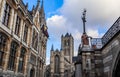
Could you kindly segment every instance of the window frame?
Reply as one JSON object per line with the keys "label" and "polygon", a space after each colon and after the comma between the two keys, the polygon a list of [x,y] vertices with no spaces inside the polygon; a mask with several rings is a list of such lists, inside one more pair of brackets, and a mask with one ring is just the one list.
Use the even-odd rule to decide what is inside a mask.
{"label": "window frame", "polygon": [[15,64],[16,56],[18,45],[17,43],[13,41],[11,44],[10,51],[9,60],[8,69],[13,71],[15,68]]}
{"label": "window frame", "polygon": [[4,53],[6,48],[7,38],[4,34],[0,33],[0,66],[2,66],[3,62]]}
{"label": "window frame", "polygon": [[60,71],[58,70],[60,66],[59,61],[60,63],[60,57],[57,55],[55,55],[55,59],[53,60],[55,60],[54,64],[55,62],[54,70],[55,68],[55,73],[59,74]]}
{"label": "window frame", "polygon": [[9,4],[7,3],[6,2],[4,9],[3,17],[2,20],[2,24],[3,24],[7,27],[9,27],[9,24],[11,12],[11,8]]}
{"label": "window frame", "polygon": [[20,33],[21,22],[21,18],[17,15],[15,27],[15,33],[18,37]]}
{"label": "window frame", "polygon": [[24,68],[24,64],[25,60],[24,62],[26,50],[23,46],[21,49],[21,51],[19,59],[18,72],[19,72],[23,73],[24,71],[23,72]]}
{"label": "window frame", "polygon": [[28,33],[28,26],[26,25],[25,24],[24,31],[23,41],[27,43]]}

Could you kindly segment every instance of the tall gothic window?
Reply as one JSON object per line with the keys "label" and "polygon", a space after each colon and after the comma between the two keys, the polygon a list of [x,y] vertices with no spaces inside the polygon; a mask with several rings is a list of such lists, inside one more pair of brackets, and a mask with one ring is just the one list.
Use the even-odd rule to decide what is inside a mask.
{"label": "tall gothic window", "polygon": [[10,16],[10,12],[11,8],[6,2],[4,9],[3,17],[2,22],[4,25],[8,27],[9,20]]}
{"label": "tall gothic window", "polygon": [[15,34],[18,35],[19,35],[20,26],[20,22],[21,20],[19,16],[17,16],[15,28]]}
{"label": "tall gothic window", "polygon": [[14,67],[15,62],[17,49],[18,45],[16,42],[12,42],[11,45],[10,51],[9,62],[8,69],[13,70],[14,70],[14,69],[15,65]]}
{"label": "tall gothic window", "polygon": [[23,72],[24,67],[23,64],[24,66],[24,61],[26,49],[22,47],[21,50],[20,58],[19,61],[18,72]]}
{"label": "tall gothic window", "polygon": [[24,31],[24,35],[23,40],[25,42],[27,42],[27,38],[28,30],[28,26],[25,25]]}
{"label": "tall gothic window", "polygon": [[66,41],[65,39],[64,44],[66,47]]}
{"label": "tall gothic window", "polygon": [[34,75],[35,71],[33,67],[30,71],[30,77],[34,77]]}
{"label": "tall gothic window", "polygon": [[60,59],[58,55],[56,55],[55,58],[55,73],[59,74],[57,73],[59,73],[59,69]]}
{"label": "tall gothic window", "polygon": [[37,50],[38,44],[38,33],[34,30],[36,29],[33,29],[33,33],[32,42],[32,47],[36,50]]}
{"label": "tall gothic window", "polygon": [[1,33],[0,34],[0,66],[2,66],[3,60],[4,50],[5,52],[6,40],[7,40],[5,36]]}
{"label": "tall gothic window", "polygon": [[70,41],[69,40],[65,40],[64,43],[65,46],[69,46],[70,45]]}

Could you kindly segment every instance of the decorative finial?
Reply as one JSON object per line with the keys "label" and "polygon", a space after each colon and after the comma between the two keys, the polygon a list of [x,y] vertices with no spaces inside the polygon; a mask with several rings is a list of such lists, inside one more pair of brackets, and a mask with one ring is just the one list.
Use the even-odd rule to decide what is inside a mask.
{"label": "decorative finial", "polygon": [[85,28],[86,16],[86,9],[84,9],[83,16],[82,15],[83,25],[83,31],[84,29],[83,34],[86,34]]}

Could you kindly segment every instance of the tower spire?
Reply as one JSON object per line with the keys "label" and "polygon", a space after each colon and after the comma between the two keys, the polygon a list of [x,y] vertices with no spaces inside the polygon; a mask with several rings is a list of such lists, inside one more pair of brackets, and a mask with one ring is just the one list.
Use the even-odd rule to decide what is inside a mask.
{"label": "tower spire", "polygon": [[54,51],[54,48],[52,43],[51,51]]}
{"label": "tower spire", "polygon": [[84,9],[83,16],[82,15],[83,27],[83,34],[86,34],[85,26],[86,18],[86,9]]}
{"label": "tower spire", "polygon": [[37,3],[40,3],[40,0],[37,0]]}
{"label": "tower spire", "polygon": [[41,4],[40,3],[40,0],[37,0],[37,5]]}
{"label": "tower spire", "polygon": [[42,0],[41,8],[42,7],[43,9],[44,5],[44,1]]}

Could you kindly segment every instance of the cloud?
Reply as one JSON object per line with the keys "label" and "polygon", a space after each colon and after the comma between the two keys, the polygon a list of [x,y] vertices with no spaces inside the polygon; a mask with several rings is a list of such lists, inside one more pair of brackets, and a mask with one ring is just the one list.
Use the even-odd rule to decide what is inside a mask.
{"label": "cloud", "polygon": [[[60,49],[61,37],[62,34],[66,34],[68,32],[72,34],[74,38],[74,45],[75,49],[74,52],[76,56],[78,48],[78,47],[81,42],[81,37],[83,30],[82,22],[81,18],[84,7],[85,8],[87,9],[86,20],[87,20],[86,25],[86,31],[89,36],[96,37],[102,37],[104,34],[115,21],[120,15],[120,0],[64,0],[64,3],[62,7],[57,10],[57,13],[51,17],[49,18],[47,18],[47,24],[49,28],[50,38],[53,39],[52,42],[54,42],[55,46],[59,47]],[[59,14],[56,14],[58,13],[59,11]],[[57,42],[57,46],[56,44]]]}
{"label": "cloud", "polygon": [[[63,33],[67,30],[66,28],[67,22],[67,21],[63,16],[56,15],[52,16],[52,17],[47,19],[47,25],[49,26],[49,30],[51,33],[57,35],[55,36],[59,36],[61,33],[62,32]],[[63,32],[62,31],[63,31],[65,31]]]}
{"label": "cloud", "polygon": [[50,58],[48,56],[46,59],[46,64],[47,66],[50,62]]}
{"label": "cloud", "polygon": [[[49,28],[50,38],[51,40],[50,41],[55,44],[56,47],[54,47],[60,49],[61,44],[60,46],[61,42],[61,37],[62,33],[64,36],[67,32],[72,34],[74,38],[75,46],[76,47],[79,45],[75,43],[79,42],[80,44],[81,35],[82,35],[78,30],[78,29],[72,27],[72,23],[67,21],[70,21],[68,20],[63,16],[61,15],[55,15],[53,16],[52,17],[47,19],[47,24]],[[77,51],[77,48],[74,49]]]}
{"label": "cloud", "polygon": [[[112,26],[110,25],[114,23],[113,22],[120,16],[120,9],[119,11],[120,5],[120,0],[64,0],[64,4],[62,8],[60,10],[61,13],[67,18],[71,21],[73,21],[74,24],[78,25],[82,25],[81,22],[81,16],[84,8],[88,9],[87,10],[87,22],[90,27],[90,25],[94,26],[99,25],[104,26],[108,26],[106,25]],[[107,24],[108,23],[110,24]]]}

